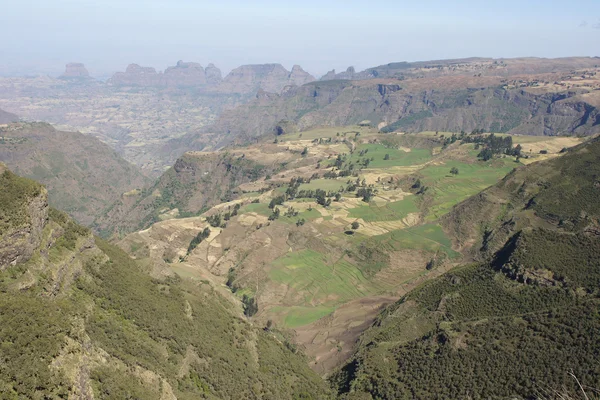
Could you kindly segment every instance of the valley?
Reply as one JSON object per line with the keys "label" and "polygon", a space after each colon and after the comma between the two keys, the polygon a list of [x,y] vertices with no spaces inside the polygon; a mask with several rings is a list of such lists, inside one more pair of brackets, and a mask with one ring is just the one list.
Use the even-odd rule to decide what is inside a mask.
{"label": "valley", "polygon": [[[321,374],[327,374],[353,352],[357,338],[383,308],[423,282],[434,278],[471,258],[453,239],[440,221],[459,203],[501,180],[507,173],[528,163],[559,156],[562,149],[579,144],[584,139],[511,136],[511,149],[519,144],[523,149],[521,157],[502,155],[487,161],[478,160],[477,144],[468,143],[469,137],[485,138],[488,134],[458,135],[449,133],[383,134],[370,127],[350,126],[338,128],[326,128],[291,134],[284,134],[251,146],[228,149],[230,159],[245,162],[254,169],[257,164],[265,175],[231,188],[236,198],[214,206],[196,217],[173,219],[181,210],[164,208],[158,222],[119,241],[119,246],[140,261],[158,263],[185,277],[200,280],[206,279],[231,292],[249,308],[258,307],[248,315],[258,325],[270,324],[292,332],[311,359],[311,366]],[[210,233],[191,248],[192,239],[207,229]],[[207,159],[211,155],[191,153],[185,157]]]}
{"label": "valley", "polygon": [[162,71],[133,63],[104,82],[93,79],[82,63],[68,63],[63,76],[0,77],[0,398],[151,399],[325,399],[476,398],[571,399],[585,381],[584,395],[600,382],[598,365],[600,222],[600,67],[596,56],[551,59],[529,58],[500,59],[478,58],[394,63],[314,77],[295,64],[290,70],[274,63],[241,65],[223,76],[219,67],[180,61]]}

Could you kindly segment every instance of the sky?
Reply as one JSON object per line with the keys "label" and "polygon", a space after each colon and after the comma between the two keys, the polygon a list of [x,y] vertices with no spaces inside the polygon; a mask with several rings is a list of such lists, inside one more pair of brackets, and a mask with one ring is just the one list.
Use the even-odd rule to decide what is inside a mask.
{"label": "sky", "polygon": [[425,1],[381,0],[361,1],[313,0],[279,1],[263,0],[231,1],[171,0],[0,0],[0,75],[60,74],[67,62],[83,62],[93,76],[107,76],[133,63],[163,69],[179,60],[199,62],[204,66],[212,62],[225,73],[240,65],[278,62],[290,69],[295,64],[318,76],[332,69],[340,71],[352,65],[358,70],[392,62],[460,58],[470,56],[504,58],[526,56],[549,57],[578,56],[600,56],[600,0],[572,0],[568,2],[529,0],[431,0]]}

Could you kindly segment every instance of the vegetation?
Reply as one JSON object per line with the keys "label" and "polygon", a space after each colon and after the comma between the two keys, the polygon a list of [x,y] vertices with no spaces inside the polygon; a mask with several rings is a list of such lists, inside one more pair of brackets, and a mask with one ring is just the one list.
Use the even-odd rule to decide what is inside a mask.
{"label": "vegetation", "polygon": [[188,247],[187,254],[190,254],[202,241],[210,236],[210,230],[207,226],[206,228],[197,234],[191,241]]}
{"label": "vegetation", "polygon": [[[362,336],[360,349],[349,362],[332,376],[331,381],[343,398],[352,399],[368,394],[374,398],[536,398],[553,390],[575,393],[579,388],[571,373],[588,387],[599,387],[600,373],[594,358],[600,349],[595,333],[600,328],[599,295],[600,290],[599,259],[600,240],[594,223],[600,214],[597,203],[592,194],[598,188],[596,167],[600,158],[600,141],[594,141],[569,151],[561,158],[534,164],[514,172],[485,193],[503,210],[495,219],[489,218],[491,209],[476,199],[465,203],[455,210],[452,219],[466,223],[472,217],[484,219],[469,226],[482,228],[483,253],[491,256],[479,263],[456,268],[412,291],[380,315],[373,327]],[[479,207],[487,211],[482,214],[474,212]],[[427,265],[435,268],[435,258]],[[383,245],[393,244],[388,237]]]}
{"label": "vegetation", "polygon": [[26,178],[19,177],[8,170],[6,170],[0,174],[0,238],[10,229],[21,226],[27,222],[29,217],[28,205],[31,199],[39,195],[42,190],[42,186],[35,182]]}
{"label": "vegetation", "polygon": [[[253,327],[236,316],[238,310],[211,286],[173,277],[154,279],[120,249],[99,239],[90,243],[89,231],[75,224],[63,213],[51,209],[44,235],[53,238],[49,245],[35,251],[33,261],[0,271],[0,308],[3,314],[0,329],[0,398],[65,398],[74,396],[76,386],[85,389],[88,381],[79,379],[80,367],[89,371],[89,383],[95,397],[103,399],[122,398],[137,399],[160,398],[167,384],[177,398],[293,398],[314,399],[327,398],[328,394],[321,379],[309,369],[302,355],[273,339],[271,333]],[[256,310],[256,300],[245,298],[245,314],[252,315]],[[26,288],[19,286],[25,276],[35,278]],[[86,247],[73,246],[85,239]],[[205,237],[208,230],[200,232],[200,238]],[[78,363],[85,359],[85,366]]]}

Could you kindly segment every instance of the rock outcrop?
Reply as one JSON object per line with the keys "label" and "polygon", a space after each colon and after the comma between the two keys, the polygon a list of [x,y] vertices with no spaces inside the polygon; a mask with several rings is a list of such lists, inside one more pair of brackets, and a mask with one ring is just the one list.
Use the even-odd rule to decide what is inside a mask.
{"label": "rock outcrop", "polygon": [[143,67],[137,64],[129,64],[125,72],[116,72],[108,81],[108,83],[115,86],[156,86],[160,85],[161,78],[154,68],[150,67]]}
{"label": "rock outcrop", "polygon": [[72,78],[90,78],[89,72],[85,67],[83,63],[67,63],[66,66],[65,71],[59,78],[67,79]]}
{"label": "rock outcrop", "polygon": [[170,88],[181,87],[203,87],[209,85],[215,85],[221,82],[221,71],[211,63],[205,70],[199,63],[191,62],[186,62],[179,60],[175,66],[168,67],[164,72],[157,72],[153,67],[142,67],[137,64],[130,64],[127,68],[125,72],[117,72],[109,79],[108,83],[114,86],[160,87]]}
{"label": "rock outcrop", "polygon": [[221,83],[223,79],[222,76],[221,70],[218,68],[212,63],[209,63],[205,70],[206,80],[207,84],[217,84]]}
{"label": "rock outcrop", "polygon": [[224,79],[221,85],[219,85],[219,91],[237,93],[256,93],[259,89],[267,92],[276,93],[280,93],[286,86],[293,85],[302,85],[314,81],[314,77],[307,73],[298,65],[294,66],[291,72],[286,70],[281,64],[259,64],[257,65],[247,65],[241,66],[231,71]]}
{"label": "rock outcrop", "polygon": [[169,67],[166,69],[162,78],[162,85],[169,87],[178,86],[196,86],[205,85],[207,82],[204,68],[199,63],[178,61],[176,66]]}
{"label": "rock outcrop", "polygon": [[0,208],[0,271],[11,265],[26,262],[31,257],[34,251],[40,244],[42,237],[42,232],[48,217],[48,205],[47,192],[42,186],[35,182],[25,178],[18,177],[8,170],[4,164],[0,163]]}
{"label": "rock outcrop", "polygon": [[411,132],[428,131],[456,132],[483,129],[487,132],[503,132],[534,135],[594,134],[600,132],[600,109],[596,106],[598,95],[594,92],[584,95],[575,91],[541,94],[519,89],[500,88],[494,85],[477,89],[465,87],[427,89],[416,86],[408,87],[391,81],[383,83],[379,81],[355,83],[343,79],[315,82],[299,87],[286,87],[280,96],[267,95],[262,91],[250,102],[221,114],[213,127],[214,132],[231,133],[250,138],[272,133],[281,121],[288,121],[302,130],[320,126],[342,126],[356,124],[367,119],[386,132],[397,131]]}
{"label": "rock outcrop", "polygon": [[294,65],[289,76],[289,82],[288,84],[300,86],[315,81],[314,77],[302,69],[302,67],[298,65]]}

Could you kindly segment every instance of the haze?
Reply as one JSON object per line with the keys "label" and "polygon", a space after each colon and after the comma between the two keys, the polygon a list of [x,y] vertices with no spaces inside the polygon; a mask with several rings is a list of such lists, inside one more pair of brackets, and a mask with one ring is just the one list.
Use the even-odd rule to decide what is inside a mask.
{"label": "haze", "polygon": [[1,52],[0,75],[46,74],[59,75],[68,61],[84,62],[94,77],[107,76],[133,62],[162,69],[180,59],[207,64],[212,61],[225,72],[242,64],[278,62],[288,68],[297,63],[317,76],[333,68],[342,70],[353,64],[358,70],[395,61],[410,61],[477,56],[488,57],[537,56],[541,57],[594,56],[600,39],[600,2],[593,0],[572,1],[568,5],[539,0],[525,2],[514,0],[495,2],[433,0],[426,3],[398,1],[316,1],[288,2],[264,0],[251,2],[235,1],[212,2],[181,0],[139,0],[73,1],[13,0],[4,5],[0,20],[0,36],[4,38]]}

